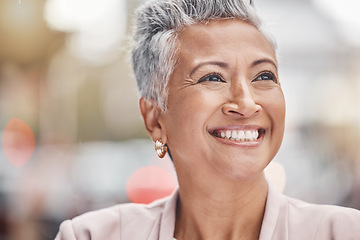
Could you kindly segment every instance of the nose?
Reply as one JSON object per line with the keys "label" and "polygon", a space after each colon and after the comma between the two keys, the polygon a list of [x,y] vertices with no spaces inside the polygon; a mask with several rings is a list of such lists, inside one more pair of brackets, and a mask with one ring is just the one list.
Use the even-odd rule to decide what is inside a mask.
{"label": "nose", "polygon": [[238,87],[232,89],[231,93],[231,97],[222,107],[222,111],[225,115],[229,115],[238,116],[245,118],[249,118],[255,115],[260,112],[261,108],[261,106],[260,105],[256,103],[250,90],[248,86],[245,85]]}

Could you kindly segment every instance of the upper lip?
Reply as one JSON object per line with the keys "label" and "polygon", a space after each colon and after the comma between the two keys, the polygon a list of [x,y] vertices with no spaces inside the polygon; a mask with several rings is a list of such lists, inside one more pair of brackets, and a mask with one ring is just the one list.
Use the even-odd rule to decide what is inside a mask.
{"label": "upper lip", "polygon": [[217,131],[237,130],[250,131],[258,130],[263,129],[265,129],[258,125],[228,125],[224,126],[221,126],[208,129],[209,132],[211,133]]}

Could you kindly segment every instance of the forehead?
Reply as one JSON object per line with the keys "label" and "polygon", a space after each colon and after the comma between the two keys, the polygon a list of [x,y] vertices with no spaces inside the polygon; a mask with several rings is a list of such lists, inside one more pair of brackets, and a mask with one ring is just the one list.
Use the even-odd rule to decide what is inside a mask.
{"label": "forehead", "polygon": [[213,56],[223,58],[229,60],[232,58],[241,57],[270,57],[276,60],[274,48],[264,35],[254,26],[242,20],[236,19],[228,19],[224,20],[212,20],[207,23],[200,23],[191,25],[180,32],[178,36],[178,52],[180,60],[199,60]]}

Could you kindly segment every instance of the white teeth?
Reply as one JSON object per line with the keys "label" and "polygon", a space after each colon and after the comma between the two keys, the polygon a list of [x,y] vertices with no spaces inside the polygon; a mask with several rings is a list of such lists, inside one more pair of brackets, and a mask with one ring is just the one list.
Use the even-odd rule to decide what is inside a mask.
{"label": "white teeth", "polygon": [[221,138],[235,141],[254,141],[258,139],[259,135],[259,134],[258,130],[249,130],[245,131],[241,130],[231,130],[233,131],[228,130],[227,131],[223,132],[225,131],[220,132],[220,134],[216,134]]}
{"label": "white teeth", "polygon": [[231,136],[233,139],[236,139],[238,134],[237,135],[237,131],[232,131]]}
{"label": "white teeth", "polygon": [[229,139],[230,139],[231,135],[231,131],[227,130],[229,131],[226,131],[226,138]]}
{"label": "white teeth", "polygon": [[243,131],[239,131],[238,137],[240,141],[245,141],[246,139],[245,132]]}
{"label": "white teeth", "polygon": [[253,135],[251,131],[246,131],[245,134],[247,140],[249,141],[253,140]]}
{"label": "white teeth", "polygon": [[253,137],[256,141],[257,137],[258,139],[259,133],[258,131],[254,131],[253,133]]}

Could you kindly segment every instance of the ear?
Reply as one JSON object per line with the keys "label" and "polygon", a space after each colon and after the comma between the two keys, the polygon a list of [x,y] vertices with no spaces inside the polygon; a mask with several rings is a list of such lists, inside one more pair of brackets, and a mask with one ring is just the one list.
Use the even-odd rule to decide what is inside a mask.
{"label": "ear", "polygon": [[160,119],[160,115],[161,115],[163,111],[153,99],[150,99],[140,98],[139,103],[140,110],[147,132],[154,142],[157,140],[161,139],[165,144],[166,142],[166,134],[164,126]]}

